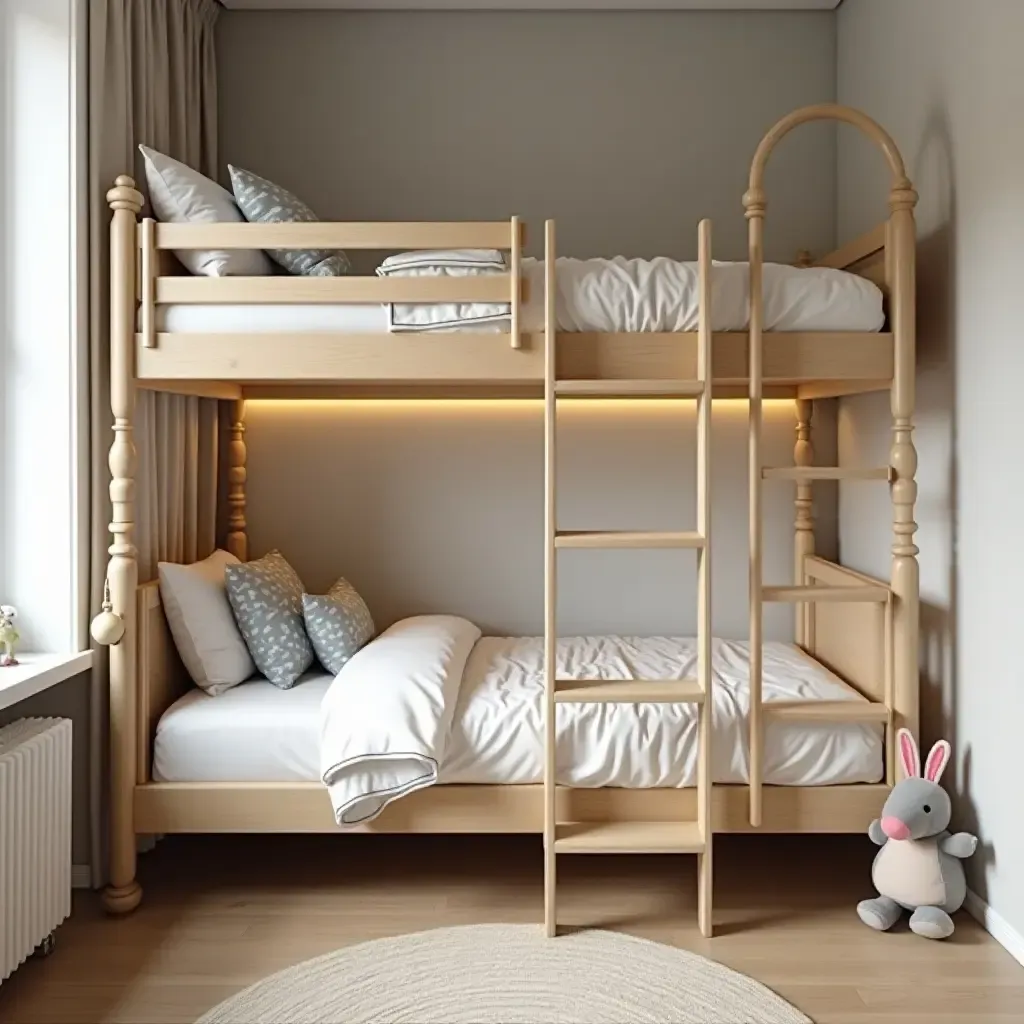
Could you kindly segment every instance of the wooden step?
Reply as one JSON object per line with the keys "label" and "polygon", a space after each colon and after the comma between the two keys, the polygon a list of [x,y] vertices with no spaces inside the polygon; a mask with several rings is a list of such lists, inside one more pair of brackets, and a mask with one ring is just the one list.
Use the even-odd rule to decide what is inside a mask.
{"label": "wooden step", "polygon": [[683,532],[593,531],[557,531],[555,537],[555,548],[604,549],[662,549],[667,548],[698,549],[704,547],[705,541],[704,536],[695,531]]}
{"label": "wooden step", "polygon": [[703,704],[705,692],[697,679],[673,680],[642,680],[560,679],[555,682],[555,703],[680,703]]}
{"label": "wooden step", "polygon": [[697,822],[669,822],[618,821],[607,823],[588,822],[560,824],[556,825],[555,852],[560,853],[702,853],[705,847]]}
{"label": "wooden step", "polygon": [[841,722],[888,723],[891,711],[883,704],[854,701],[770,701],[761,705],[764,714],[773,718],[788,721],[837,723]]}
{"label": "wooden step", "polygon": [[783,603],[809,603],[826,602],[849,603],[885,603],[889,598],[889,587],[864,585],[853,587],[825,586],[792,586],[762,587],[761,592],[762,602]]}
{"label": "wooden step", "polygon": [[567,379],[554,382],[555,395],[569,397],[671,397],[696,398],[704,393],[705,387],[701,381],[666,379],[603,379],[591,380]]}
{"label": "wooden step", "polygon": [[890,481],[892,477],[891,467],[866,468],[816,467],[765,467],[762,471],[762,479],[775,479],[795,481]]}

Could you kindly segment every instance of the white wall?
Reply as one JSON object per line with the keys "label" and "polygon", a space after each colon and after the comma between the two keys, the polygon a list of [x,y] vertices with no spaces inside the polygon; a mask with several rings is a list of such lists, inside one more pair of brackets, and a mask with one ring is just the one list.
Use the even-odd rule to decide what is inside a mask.
{"label": "white wall", "polygon": [[[218,21],[221,156],[291,187],[327,219],[487,219],[519,213],[531,223],[534,252],[544,217],[558,218],[560,251],[584,255],[617,254],[694,256],[698,218],[714,218],[718,258],[743,258],[746,240],[741,198],[755,145],[777,118],[800,105],[834,98],[834,16],[830,14],[228,12]],[[319,587],[338,573],[351,573],[381,619],[437,608],[463,612],[494,632],[537,632],[542,626],[542,438],[539,406],[255,406],[250,410],[250,526],[255,550],[278,544]],[[596,523],[631,526],[680,524],[694,510],[693,441],[666,415],[597,407],[572,415],[564,452],[574,463],[564,495],[567,516],[589,503]],[[566,555],[564,630],[693,631],[693,573],[685,556],[584,554]],[[769,252],[790,261],[801,246],[824,252],[834,245],[834,130],[817,124],[789,139],[770,168]],[[716,481],[716,631],[729,635],[746,634],[745,407],[715,411],[720,474]],[[766,537],[776,581],[790,582],[793,489],[772,484]],[[792,409],[785,405],[771,412],[767,447],[783,463],[792,460]],[[833,551],[834,501],[821,489],[822,546]],[[818,433],[824,462],[835,437],[826,413]],[[769,621],[777,635],[789,635],[790,615],[775,611]]]}
{"label": "white wall", "polygon": [[[1024,215],[1020,199],[1024,141],[1020,127],[1024,96],[1018,43],[1024,36],[1024,4],[1003,0],[967,4],[959,0],[846,0],[839,12],[838,92],[840,101],[859,106],[883,121],[901,145],[919,192],[919,366],[916,440],[920,455],[918,518],[922,593],[923,734],[930,740],[945,734],[954,744],[955,769],[948,783],[956,792],[956,825],[979,832],[986,847],[968,865],[972,885],[1020,933],[1024,933],[1024,829],[1014,788],[1024,712],[1024,668],[1015,643],[1024,621],[1019,582],[1024,574],[1024,550],[1018,542],[1024,489],[1021,467],[1024,409],[1020,394],[1024,357],[1020,328],[1021,275],[1024,270]],[[887,191],[878,156],[851,133],[840,137],[838,228],[844,236],[878,221]],[[846,562],[876,573],[886,570],[886,559],[868,551],[891,514],[883,496],[852,489],[842,495],[841,552]],[[843,459],[877,465],[889,446],[884,399],[868,397],[845,402],[840,419],[840,446]]]}

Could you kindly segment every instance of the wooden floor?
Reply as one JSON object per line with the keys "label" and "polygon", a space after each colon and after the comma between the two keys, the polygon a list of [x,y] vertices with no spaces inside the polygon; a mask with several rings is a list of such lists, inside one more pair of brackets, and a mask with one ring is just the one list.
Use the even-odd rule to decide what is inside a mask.
{"label": "wooden floor", "polygon": [[[542,912],[542,852],[536,837],[281,836],[277,837],[174,837],[142,859],[146,897],[138,913],[121,921],[104,917],[93,894],[77,893],[74,917],[59,930],[56,951],[49,959],[29,961],[0,990],[0,1020],[5,1024],[99,1022],[191,1022],[213,1005],[248,984],[287,965],[357,941],[448,925],[495,921],[538,923]],[[861,925],[853,909],[858,898],[869,895],[870,843],[859,837],[736,837],[716,840],[716,938],[702,940],[695,922],[695,862],[693,857],[560,857],[560,921],[568,926],[596,926],[629,932],[705,954],[766,983],[821,1024],[1024,1022],[1024,970],[963,914],[957,916],[957,934],[947,943],[928,942],[902,928],[881,936]]]}

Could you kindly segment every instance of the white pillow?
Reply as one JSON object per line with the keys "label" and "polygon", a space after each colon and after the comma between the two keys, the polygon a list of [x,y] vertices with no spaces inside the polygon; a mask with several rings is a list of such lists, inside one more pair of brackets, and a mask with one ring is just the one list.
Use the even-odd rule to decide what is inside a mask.
{"label": "white pillow", "polygon": [[227,566],[239,564],[239,559],[224,550],[218,550],[203,561],[187,565],[164,562],[158,563],[160,593],[168,625],[182,661],[196,685],[215,696],[246,680],[256,672],[255,666],[233,615],[226,591],[225,572]]}
{"label": "white pillow", "polygon": [[[157,219],[165,222],[188,223],[245,222],[232,194],[215,182],[184,164],[141,144],[140,150],[144,158],[147,187],[153,211]],[[273,273],[272,263],[263,251],[258,250],[182,250],[175,253],[180,262],[193,274],[216,277],[229,276],[264,276]]]}

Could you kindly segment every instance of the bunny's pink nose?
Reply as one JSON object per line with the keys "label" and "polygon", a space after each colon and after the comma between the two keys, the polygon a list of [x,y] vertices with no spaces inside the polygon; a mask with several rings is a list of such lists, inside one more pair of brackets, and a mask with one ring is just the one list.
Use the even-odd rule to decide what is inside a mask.
{"label": "bunny's pink nose", "polygon": [[904,822],[897,818],[889,816],[881,818],[881,828],[887,837],[894,840],[907,840],[910,836],[910,829]]}

